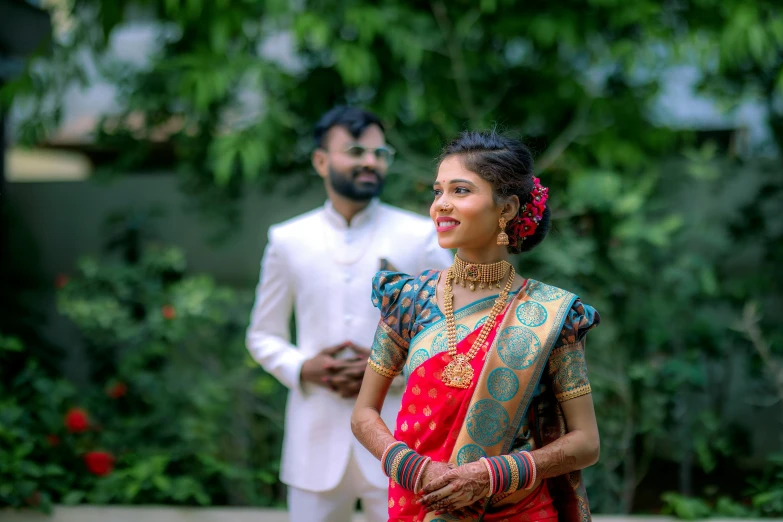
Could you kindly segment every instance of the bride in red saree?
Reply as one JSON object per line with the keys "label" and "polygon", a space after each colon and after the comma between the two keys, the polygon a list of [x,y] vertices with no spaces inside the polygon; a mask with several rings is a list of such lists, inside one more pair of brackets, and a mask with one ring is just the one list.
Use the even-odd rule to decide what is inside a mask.
{"label": "bride in red saree", "polygon": [[[379,459],[389,478],[389,521],[548,521],[589,522],[590,512],[580,470],[598,461],[599,439],[584,357],[585,333],[600,322],[597,312],[570,292],[530,279],[521,279],[507,260],[510,253],[528,252],[543,240],[549,227],[548,192],[532,174],[532,157],[523,143],[491,133],[465,133],[445,148],[438,170],[431,213],[442,247],[458,249],[454,264],[447,272],[427,271],[416,276],[382,271],[373,280],[373,300],[382,312],[367,372],[352,417],[353,434]],[[402,373],[406,376],[406,387],[393,435],[378,415],[393,378]]]}

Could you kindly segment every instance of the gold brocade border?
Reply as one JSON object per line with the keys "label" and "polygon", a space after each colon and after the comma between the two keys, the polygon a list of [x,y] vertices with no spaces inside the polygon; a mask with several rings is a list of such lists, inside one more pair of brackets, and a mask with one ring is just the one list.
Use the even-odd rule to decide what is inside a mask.
{"label": "gold brocade border", "polygon": [[573,390],[559,394],[555,396],[558,402],[562,402],[576,398],[585,395],[592,393],[591,386],[590,384],[586,384],[588,385],[581,386]]}
{"label": "gold brocade border", "polygon": [[[400,336],[388,325],[384,322],[380,320],[373,345],[373,352],[368,361],[369,367],[379,374],[386,377],[393,378],[400,374],[402,370],[400,366],[403,356],[401,352],[407,347],[407,342]],[[385,358],[383,355],[378,355],[376,360],[376,354],[385,354]]]}
{"label": "gold brocade border", "polygon": [[[561,290],[562,295],[558,298],[545,302],[536,301],[526,292],[520,292],[499,328],[489,351],[470,404],[468,412],[481,400],[491,400],[501,405],[509,416],[509,425],[507,431],[500,441],[490,446],[479,444],[487,455],[500,455],[508,452],[515,437],[550,354],[561,330],[568,311],[576,298],[573,294]],[[499,354],[498,341],[506,328],[516,326],[532,330],[540,342],[540,347],[534,361],[523,369],[514,369],[505,364]],[[488,387],[487,373],[499,368],[506,368],[515,374],[520,384],[519,389],[512,399],[501,403],[493,398]],[[546,309],[547,317],[544,323],[537,326],[527,326],[521,323],[515,311],[524,303],[532,301]],[[457,440],[451,461],[456,461],[456,453],[466,444],[477,444],[467,432],[467,417]],[[544,284],[536,282],[538,288]]]}

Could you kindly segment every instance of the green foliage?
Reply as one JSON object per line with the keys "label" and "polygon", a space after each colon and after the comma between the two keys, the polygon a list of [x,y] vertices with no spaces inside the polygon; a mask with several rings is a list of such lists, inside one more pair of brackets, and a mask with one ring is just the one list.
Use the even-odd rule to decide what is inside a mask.
{"label": "green foliage", "polygon": [[[555,230],[543,246],[524,258],[519,269],[574,290],[599,310],[604,321],[589,337],[587,355],[603,446],[600,463],[585,472],[592,505],[599,511],[617,512],[634,509],[635,491],[658,488],[661,482],[693,493],[714,490],[738,502],[742,497],[735,484],[725,484],[716,477],[747,465],[742,456],[769,452],[754,446],[750,420],[765,414],[780,419],[778,404],[773,403],[766,414],[747,405],[782,395],[775,387],[783,354],[778,341],[783,333],[775,319],[783,282],[776,268],[783,258],[780,240],[783,222],[777,207],[783,196],[777,161],[732,162],[709,152],[707,145],[684,158],[662,161],[634,177],[612,169],[579,171],[553,181]],[[682,516],[696,516],[698,501],[687,501],[671,511]],[[657,471],[666,461],[680,472],[673,477]],[[748,302],[765,303],[756,316],[747,316]],[[780,433],[780,421],[769,427],[770,433]],[[769,361],[760,354],[766,349]]]}
{"label": "green foliage", "polygon": [[697,520],[715,517],[726,518],[742,518],[779,517],[783,511],[783,460],[778,456],[771,459],[767,475],[761,479],[750,479],[752,486],[749,491],[749,495],[741,503],[737,502],[726,496],[719,496],[715,498],[698,498],[685,496],[674,492],[666,492],[662,497],[664,504],[662,513],[671,515],[684,520]]}
{"label": "green foliage", "polygon": [[[63,380],[45,377],[31,357],[24,371],[11,381],[11,388],[0,388],[0,452],[0,503],[10,506],[90,503],[155,504],[225,504],[278,505],[281,493],[277,478],[285,390],[251,360],[244,346],[245,318],[250,305],[249,296],[217,285],[207,276],[186,276],[183,253],[173,248],[143,248],[138,262],[85,260],[59,291],[57,308],[77,326],[85,342],[90,381],[78,389]],[[108,451],[116,458],[114,471],[105,476],[92,476],[82,460],[86,452],[98,449]],[[62,421],[67,409],[78,404],[89,413],[90,429],[82,433],[69,433]],[[22,349],[18,340],[3,338],[1,354]],[[49,435],[58,437],[55,446],[47,442]]]}
{"label": "green foliage", "polygon": [[662,513],[671,515],[684,520],[698,520],[713,517],[738,518],[754,518],[759,516],[758,511],[736,502],[725,496],[719,497],[713,504],[701,498],[693,498],[670,492],[663,494],[664,509]]}
{"label": "green foliage", "polygon": [[783,98],[783,18],[778,4],[771,2],[748,2],[740,0],[735,0],[728,2],[699,2],[709,9],[717,9],[719,14],[702,18],[698,30],[693,32],[687,42],[688,49],[696,49],[710,64],[705,68],[702,83],[702,90],[721,99],[728,107],[733,107],[748,94],[759,97],[766,102],[769,124],[779,146],[783,141],[783,110],[780,103]]}
{"label": "green foliage", "polygon": [[74,395],[74,389],[63,381],[51,379],[44,374],[34,359],[29,359],[20,373],[12,376],[3,371],[9,361],[27,350],[19,339],[0,335],[0,371],[3,377],[0,383],[0,505],[18,507],[35,506],[47,511],[51,509],[53,497],[57,498],[64,490],[68,479],[66,471],[68,462],[54,457],[56,451],[47,441],[47,435],[54,433],[62,426],[63,407]]}
{"label": "green foliage", "polygon": [[711,514],[711,510],[707,502],[700,498],[693,498],[685,497],[676,493],[665,493],[662,498],[665,504],[665,513],[674,515],[678,518],[685,520],[695,520],[707,518]]}
{"label": "green foliage", "polygon": [[[173,143],[185,185],[199,196],[204,208],[219,208],[228,216],[244,182],[269,183],[279,176],[307,170],[311,127],[318,115],[337,102],[360,103],[379,113],[388,124],[390,141],[402,152],[394,171],[401,177],[389,196],[396,201],[418,197],[410,181],[429,178],[434,153],[461,129],[498,125],[533,139],[546,151],[538,165],[572,170],[585,166],[638,168],[672,144],[667,132],[648,125],[648,101],[656,94],[658,73],[679,58],[677,45],[697,49],[693,36],[723,30],[744,36],[758,31],[743,31],[732,10],[714,1],[691,2],[688,6],[651,2],[572,1],[558,4],[520,4],[508,1],[415,3],[396,1],[375,5],[362,2],[185,2],[156,0],[81,0],[58,8],[58,20],[67,20],[67,32],[50,60],[34,62],[28,73],[4,89],[6,97],[28,96],[35,111],[25,122],[20,133],[26,142],[38,142],[59,115],[51,111],[62,92],[51,87],[87,79],[75,57],[79,49],[88,49],[98,65],[96,74],[120,88],[119,115],[104,120],[98,134],[106,144],[125,152],[123,169],[136,168],[149,158],[151,142],[165,136]],[[102,53],[117,26],[129,20],[162,22],[161,46],[148,65],[117,63]],[[757,18],[774,21],[780,10],[767,1],[756,6],[736,0]],[[780,49],[772,21],[762,43],[764,59]],[[738,46],[737,58],[760,53],[757,43]]]}
{"label": "green foliage", "polygon": [[[435,152],[461,129],[497,125],[530,138],[543,152],[538,166],[571,172],[584,168],[622,168],[634,172],[672,146],[671,132],[649,125],[649,102],[657,93],[659,73],[680,62],[700,64],[712,92],[728,97],[761,89],[774,128],[783,85],[783,13],[776,2],[693,0],[683,3],[591,1],[577,0],[554,4],[520,4],[508,1],[415,3],[396,1],[375,5],[362,2],[220,2],[153,0],[81,0],[54,8],[60,36],[50,59],[33,61],[27,73],[3,89],[4,99],[25,98],[33,111],[24,121],[19,134],[26,143],[39,142],[59,118],[59,102],[68,84],[88,82],[88,64],[78,62],[82,49],[96,62],[96,75],[120,89],[119,113],[104,120],[97,133],[104,144],[123,152],[123,171],[145,165],[152,151],[151,143],[166,137],[173,145],[184,184],[204,210],[236,220],[235,203],[247,181],[264,186],[281,176],[307,171],[312,122],[334,103],[359,103],[379,113],[389,126],[389,138],[402,154],[394,169],[400,178],[389,187],[390,200],[421,199],[412,181],[429,179]],[[116,27],[128,21],[160,22],[160,46],[144,65],[119,62],[103,53]]]}
{"label": "green foliage", "polygon": [[766,516],[779,517],[783,516],[783,455],[779,454],[770,458],[767,468],[763,476],[759,477],[755,477],[750,481],[751,487],[751,495],[753,507],[759,512]]}
{"label": "green foliage", "polygon": [[[244,346],[245,318],[250,305],[249,296],[215,284],[208,276],[185,276],[185,261],[181,251],[171,248],[145,248],[137,263],[103,263],[87,259],[80,264],[77,275],[60,291],[58,308],[78,326],[86,342],[95,382],[108,386],[117,381],[127,383],[128,395],[123,398],[119,417],[106,410],[98,413],[111,420],[112,440],[120,455],[118,470],[87,496],[90,502],[151,503],[274,503],[277,495],[276,478],[284,391],[251,360]],[[253,392],[257,389],[266,390],[260,397]]]}

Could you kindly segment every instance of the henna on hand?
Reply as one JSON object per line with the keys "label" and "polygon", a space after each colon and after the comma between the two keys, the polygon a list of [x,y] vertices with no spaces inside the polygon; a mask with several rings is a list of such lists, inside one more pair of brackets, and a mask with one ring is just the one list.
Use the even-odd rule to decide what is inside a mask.
{"label": "henna on hand", "polygon": [[365,419],[358,421],[352,422],[352,430],[355,436],[370,453],[374,455],[376,459],[380,459],[388,445],[396,441],[377,411],[373,410],[377,414],[372,418]]}
{"label": "henna on hand", "polygon": [[569,433],[563,437],[532,453],[535,462],[538,479],[552,478],[566,474],[579,469],[578,463],[576,457],[565,452],[570,447]]}
{"label": "henna on hand", "polygon": [[473,518],[477,518],[481,516],[484,512],[484,499],[478,501],[471,505],[461,508],[454,509],[448,512],[459,519]]}
{"label": "henna on hand", "polygon": [[420,501],[427,511],[449,511],[466,507],[474,504],[489,495],[489,477],[488,472],[484,464],[480,462],[473,462],[453,469],[429,485],[424,489],[427,493]]}
{"label": "henna on hand", "polygon": [[560,476],[575,470],[576,458],[568,455],[562,450],[557,450],[545,459],[539,464],[537,461],[537,470],[540,477],[545,478]]}
{"label": "henna on hand", "polygon": [[[456,467],[453,463],[445,462],[430,461],[425,468],[421,480],[421,488],[418,493],[421,495],[425,494],[428,485],[432,484],[435,481],[442,478],[446,473]],[[445,485],[446,481],[442,484]],[[441,489],[439,487],[435,489]]]}

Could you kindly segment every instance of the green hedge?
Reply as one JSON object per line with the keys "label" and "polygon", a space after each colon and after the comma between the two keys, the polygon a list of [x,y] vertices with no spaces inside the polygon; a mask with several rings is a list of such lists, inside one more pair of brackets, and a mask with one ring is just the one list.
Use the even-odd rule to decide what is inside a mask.
{"label": "green hedge", "polygon": [[[58,278],[58,307],[78,328],[84,341],[87,382],[77,386],[60,376],[46,374],[17,338],[2,337],[0,360],[7,369],[22,358],[25,369],[16,375],[3,375],[0,401],[0,504],[10,506],[91,503],[220,505],[224,504],[279,505],[283,499],[277,478],[280,453],[285,392],[275,379],[261,371],[244,348],[244,333],[252,296],[217,285],[207,276],[186,276],[183,252],[173,248],[150,248],[135,263],[83,260],[73,276]],[[80,420],[81,414],[87,417],[86,427]]]}

